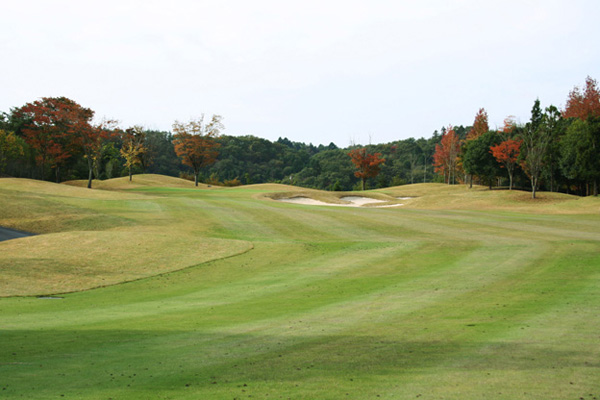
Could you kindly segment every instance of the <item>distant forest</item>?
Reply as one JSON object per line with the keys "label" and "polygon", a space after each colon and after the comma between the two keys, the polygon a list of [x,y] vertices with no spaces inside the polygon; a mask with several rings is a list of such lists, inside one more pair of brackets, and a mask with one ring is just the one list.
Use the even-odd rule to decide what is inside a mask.
{"label": "distant forest", "polygon": [[[348,154],[354,149],[363,148],[385,160],[378,174],[366,180],[366,188],[380,188],[421,182],[476,183],[497,187],[558,191],[583,195],[597,194],[600,175],[600,98],[596,81],[589,77],[583,90],[576,87],[569,93],[565,111],[550,105],[543,110],[538,99],[533,104],[531,121],[519,126],[509,117],[501,130],[490,130],[487,124],[487,114],[483,108],[476,114],[472,126],[443,127],[428,138],[398,140],[390,143],[340,148],[333,144],[316,146],[283,138],[273,141],[253,136],[214,135],[216,158],[197,171],[199,180],[208,184],[229,186],[272,182],[325,190],[360,190],[362,181],[355,175],[356,168]],[[94,112],[66,98],[44,98],[0,114],[0,175],[54,181],[85,179],[107,179],[139,173],[152,173],[194,179],[194,169],[183,163],[176,150],[177,134],[172,132],[148,130],[138,127],[121,130],[113,122],[91,123]]]}

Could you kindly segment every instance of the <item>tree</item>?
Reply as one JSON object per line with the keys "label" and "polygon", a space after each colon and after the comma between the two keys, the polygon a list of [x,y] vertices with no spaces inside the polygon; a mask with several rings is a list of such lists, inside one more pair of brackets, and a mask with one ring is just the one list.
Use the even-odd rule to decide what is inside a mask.
{"label": "tree", "polygon": [[500,137],[504,140],[497,145],[490,147],[490,150],[497,162],[501,164],[501,168],[505,168],[509,175],[509,190],[512,190],[513,184],[513,176],[516,165],[518,165],[518,159],[520,152],[521,141],[513,139],[512,136],[516,127],[513,117],[512,116],[505,119],[503,128],[499,131]]}
{"label": "tree", "polygon": [[361,179],[362,185],[362,190],[365,190],[365,183],[367,178],[375,178],[379,173],[382,165],[385,161],[385,159],[381,158],[381,153],[377,153],[371,154],[367,152],[367,147],[352,149],[348,154],[350,157],[352,162],[357,170],[354,174],[356,177]]}
{"label": "tree", "polygon": [[592,195],[598,195],[598,187],[597,182],[600,177],[600,158],[597,151],[598,143],[600,140],[600,120],[593,123],[587,120],[576,119],[567,129],[565,134],[561,141],[561,156],[560,165],[564,175],[569,179],[574,179],[585,183],[586,189],[586,195],[590,194],[589,184],[592,183]]}
{"label": "tree", "polygon": [[532,190],[532,198],[536,199],[536,191],[539,185],[539,178],[543,168],[547,148],[551,137],[546,126],[542,125],[543,119],[540,109],[540,102],[537,98],[532,109],[532,116],[531,121],[524,126],[521,130],[520,136],[522,140],[524,149],[521,150],[520,156],[521,160],[520,165],[530,179]]}
{"label": "tree", "polygon": [[204,123],[204,114],[199,119],[193,120],[185,124],[177,121],[173,124],[175,152],[181,158],[183,163],[193,168],[195,180],[195,185],[198,186],[198,176],[201,169],[215,162],[218,155],[217,149],[220,144],[215,140],[219,135],[220,131],[225,128],[221,122],[222,117],[218,115],[213,115],[209,123]]}
{"label": "tree", "polygon": [[[586,194],[589,194],[589,183],[593,183],[593,194],[598,195],[598,181],[600,175],[600,93],[596,81],[588,76],[586,80],[586,86],[583,92],[576,86],[569,94],[563,116],[565,118],[579,120],[571,123],[567,131],[566,144],[563,153],[563,170],[565,169],[564,160],[570,152],[576,151],[575,158],[578,167],[572,167],[580,170],[578,176],[586,181]],[[577,138],[580,143],[572,143]],[[574,175],[569,172],[569,176]]]}
{"label": "tree", "polygon": [[36,160],[41,169],[42,180],[45,176],[45,165],[50,164],[55,170],[57,183],[60,179],[60,167],[76,152],[80,142],[80,134],[87,129],[94,114],[92,110],[81,106],[76,102],[65,97],[51,98],[46,97],[32,103],[28,103],[15,111],[16,117],[24,121],[22,131],[25,141],[36,153]]}
{"label": "tree", "polygon": [[[478,138],[485,133],[489,131],[488,115],[484,108],[480,108],[474,119],[473,127],[471,129],[467,134],[465,142],[467,143]],[[473,175],[468,173],[469,187],[472,188],[473,180]],[[464,145],[463,150],[463,155],[466,148]]]}
{"label": "tree", "polygon": [[435,172],[441,173],[444,177],[444,179],[449,184],[454,183],[456,173],[458,164],[458,156],[460,152],[460,141],[452,126],[449,126],[447,130],[442,130],[443,132],[440,144],[436,145],[435,152],[433,156],[434,162]]}
{"label": "tree", "polygon": [[5,171],[6,166],[8,160],[12,158],[24,155],[24,152],[22,140],[18,137],[12,132],[8,132],[0,128],[0,177]]}
{"label": "tree", "polygon": [[135,125],[134,127],[127,129],[122,135],[123,144],[120,151],[121,156],[125,159],[124,167],[125,165],[128,169],[129,175],[129,181],[132,181],[132,167],[140,163],[139,155],[143,152],[144,132],[143,128]]}
{"label": "tree", "polygon": [[549,141],[544,161],[543,174],[549,183],[550,185],[550,191],[554,191],[557,185],[556,184],[557,179],[560,179],[560,166],[559,166],[561,146],[561,138],[565,130],[565,121],[562,117],[560,112],[557,107],[551,105],[546,107],[543,119],[543,124],[549,135]]}
{"label": "tree", "polygon": [[[103,156],[106,141],[117,134],[115,129],[116,125],[116,121],[107,120],[95,125],[90,125],[80,130],[81,147],[88,165],[88,182],[87,187],[92,189],[92,176],[94,170],[99,171],[99,164]],[[97,180],[100,177],[96,176]]]}
{"label": "tree", "polygon": [[476,139],[466,142],[463,154],[462,163],[466,173],[479,176],[492,188],[492,184],[499,171],[498,164],[491,153],[490,148],[499,143],[499,137],[494,131],[488,131]]}
{"label": "tree", "polygon": [[582,120],[586,120],[590,118],[600,117],[600,91],[595,80],[588,76],[586,79],[586,86],[583,92],[576,86],[569,94],[563,116],[565,118],[578,118]]}
{"label": "tree", "polygon": [[472,129],[468,132],[467,136],[467,140],[472,140],[476,139],[485,133],[489,131],[488,119],[488,115],[484,108],[480,108],[478,112],[475,117]]}

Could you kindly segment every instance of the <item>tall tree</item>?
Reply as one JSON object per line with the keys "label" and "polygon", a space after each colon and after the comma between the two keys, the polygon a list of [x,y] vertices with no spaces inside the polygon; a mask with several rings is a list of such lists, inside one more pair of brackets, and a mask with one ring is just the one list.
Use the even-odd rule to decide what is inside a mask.
{"label": "tall tree", "polygon": [[[485,133],[489,131],[488,115],[484,108],[480,108],[478,112],[475,117],[473,125],[471,129],[468,133],[466,137],[465,144],[480,137]],[[466,178],[469,182],[469,187],[472,188],[473,182],[473,175],[469,173]],[[464,157],[464,151],[466,150],[466,146],[463,146],[462,152]]]}
{"label": "tall tree", "polygon": [[440,144],[436,145],[435,152],[433,156],[434,162],[435,172],[441,173],[448,184],[454,183],[458,164],[458,158],[461,146],[460,141],[452,126],[449,126],[447,130],[443,130],[442,136]]}
{"label": "tall tree", "polygon": [[475,117],[473,125],[471,129],[467,135],[467,140],[472,140],[476,139],[485,133],[489,131],[488,119],[488,115],[484,108],[480,108],[478,112]]}
{"label": "tall tree", "polygon": [[187,123],[181,123],[177,121],[173,124],[175,152],[181,158],[183,163],[193,168],[195,180],[195,185],[198,186],[198,176],[201,169],[215,162],[218,155],[217,149],[219,144],[215,139],[217,138],[224,127],[221,121],[222,117],[218,115],[213,115],[209,123],[204,123],[204,114],[199,119],[193,120]]}
{"label": "tall tree", "polygon": [[42,180],[45,175],[45,166],[49,164],[55,169],[57,182],[60,178],[60,166],[76,152],[79,144],[79,134],[88,128],[94,114],[92,110],[81,106],[76,102],[65,97],[50,98],[46,97],[25,105],[15,111],[16,116],[23,121],[22,131],[25,141],[36,153],[36,160],[41,170]]}
{"label": "tall tree", "polygon": [[498,164],[491,153],[490,148],[499,143],[499,135],[492,131],[488,131],[476,139],[469,141],[465,144],[465,148],[463,152],[463,167],[468,174],[479,176],[483,181],[487,183],[491,189],[495,178],[499,172]]}
{"label": "tall tree", "polygon": [[117,136],[116,125],[116,121],[106,120],[98,124],[94,125],[89,125],[79,131],[80,133],[81,147],[88,165],[88,182],[87,187],[92,189],[92,179],[94,170],[98,171],[98,166],[103,156],[106,141],[112,137]]}
{"label": "tall tree", "polygon": [[551,192],[555,190],[557,186],[557,181],[560,177],[560,160],[561,138],[564,134],[565,128],[565,121],[557,107],[551,105],[546,107],[543,118],[543,124],[549,135],[549,143],[546,151],[546,155],[544,160],[543,175],[549,184]]}
{"label": "tall tree", "polygon": [[590,118],[600,117],[600,92],[596,80],[595,80],[588,76],[586,79],[586,87],[582,92],[579,87],[575,87],[569,94],[563,116],[565,118],[578,118],[582,120],[586,120]]}
{"label": "tall tree", "polygon": [[18,137],[12,132],[5,131],[4,129],[0,129],[0,176],[4,173],[8,160],[15,157],[22,156],[24,153],[24,144],[21,138]]}
{"label": "tall tree", "polygon": [[507,170],[509,177],[509,190],[512,190],[513,184],[513,177],[515,168],[518,164],[518,159],[520,152],[521,140],[509,139],[503,141],[498,145],[490,147],[493,156],[501,166]]}
{"label": "tall tree", "polygon": [[532,198],[536,199],[536,192],[539,185],[539,180],[544,164],[546,153],[550,140],[550,135],[547,128],[542,124],[543,118],[541,113],[540,102],[538,98],[533,105],[531,121],[521,129],[520,136],[523,142],[523,147],[520,155],[521,161],[520,165],[530,179],[532,191]]}
{"label": "tall tree", "polygon": [[[580,178],[586,180],[586,194],[590,193],[589,186],[591,182],[593,188],[592,191],[593,195],[598,195],[598,181],[600,177],[600,94],[596,80],[588,76],[586,80],[586,88],[582,91],[576,86],[569,94],[563,116],[564,118],[573,119],[577,119],[581,122],[573,122],[567,130],[566,141],[569,145],[564,147],[562,164],[564,169],[564,159],[569,152],[576,151],[575,158],[580,169],[584,170],[579,173]],[[579,145],[573,142],[577,137],[579,141]]]}
{"label": "tall tree", "polygon": [[139,126],[135,126],[124,131],[122,137],[123,144],[120,150],[121,155],[125,160],[124,166],[128,167],[129,181],[132,181],[132,170],[135,165],[140,164],[140,160],[139,155],[143,152],[144,132],[143,128]]}
{"label": "tall tree", "polygon": [[385,161],[385,159],[381,158],[381,153],[375,153],[371,154],[367,152],[367,147],[352,149],[348,154],[350,157],[352,162],[357,170],[354,174],[356,177],[361,179],[362,186],[362,190],[365,190],[366,179],[375,177],[380,173],[381,166]]}

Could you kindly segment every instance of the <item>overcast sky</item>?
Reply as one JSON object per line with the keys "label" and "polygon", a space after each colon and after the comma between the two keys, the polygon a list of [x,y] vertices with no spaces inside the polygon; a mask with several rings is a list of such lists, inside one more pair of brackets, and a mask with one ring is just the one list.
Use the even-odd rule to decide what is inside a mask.
{"label": "overcast sky", "polygon": [[118,119],[122,127],[141,125],[149,129],[170,130],[174,120],[186,121],[204,114],[222,114],[228,135],[253,135],[273,140],[279,137],[315,144],[384,143],[411,137],[430,137],[433,131],[447,125],[471,125],[480,106],[487,110],[492,128],[499,126],[509,114],[527,122],[533,102],[539,97],[543,107],[553,104],[562,108],[572,87],[583,86],[587,75],[600,80],[599,32],[600,1],[561,1],[475,1],[353,1],[171,0],[33,1],[3,1],[0,10],[0,112],[43,97],[66,96],[95,111],[97,116]]}

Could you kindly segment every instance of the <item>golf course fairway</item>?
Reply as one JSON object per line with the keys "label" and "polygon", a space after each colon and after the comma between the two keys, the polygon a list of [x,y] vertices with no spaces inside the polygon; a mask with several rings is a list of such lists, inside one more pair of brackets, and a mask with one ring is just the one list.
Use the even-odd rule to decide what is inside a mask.
{"label": "golf course fairway", "polygon": [[345,195],[272,184],[228,188],[201,186],[183,180],[153,175],[135,175],[131,184],[125,177],[96,183],[91,191],[78,181],[67,185],[20,179],[0,179],[0,225],[39,235],[0,242],[0,399],[590,399],[600,399],[600,200],[543,192],[533,201],[529,193],[433,184],[410,185],[364,192],[369,197],[394,207],[335,207],[285,203],[277,199],[304,197],[335,204]]}

